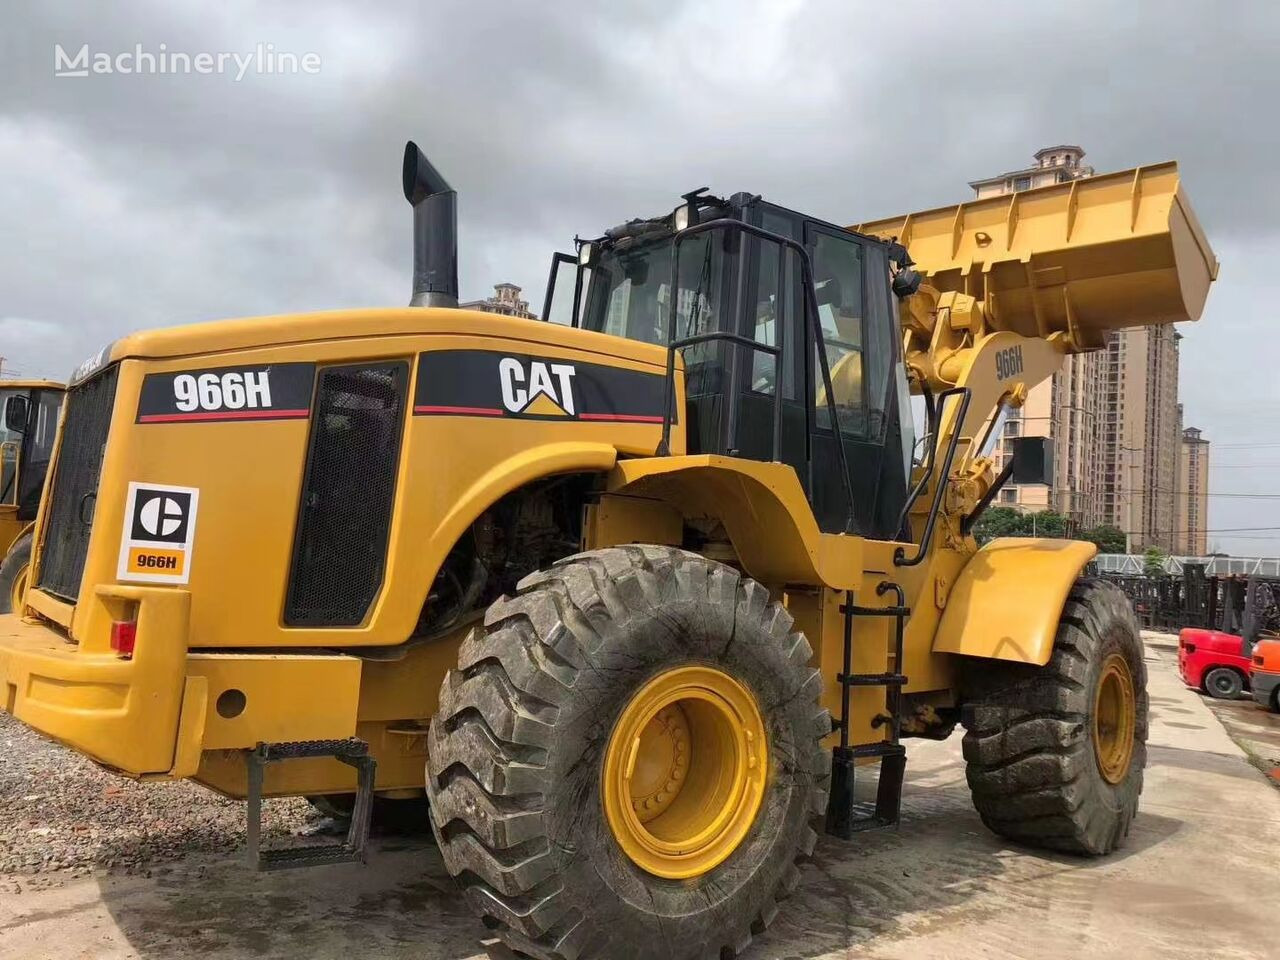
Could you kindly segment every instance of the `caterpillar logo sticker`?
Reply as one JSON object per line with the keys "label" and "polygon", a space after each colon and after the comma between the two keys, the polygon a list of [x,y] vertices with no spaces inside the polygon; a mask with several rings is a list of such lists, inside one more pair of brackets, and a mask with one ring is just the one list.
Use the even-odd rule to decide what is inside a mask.
{"label": "caterpillar logo sticker", "polygon": [[500,360],[498,366],[504,408],[511,413],[528,413],[549,416],[573,416],[575,409],[572,385],[576,370],[570,363],[550,363],[539,360],[528,360],[527,365],[519,358],[507,356]]}
{"label": "caterpillar logo sticker", "polygon": [[128,489],[117,574],[118,580],[134,582],[184,584],[188,582],[199,495],[198,488],[131,482]]}
{"label": "caterpillar logo sticker", "polygon": [[664,374],[591,363],[492,351],[468,350],[443,350],[420,354],[415,392],[414,413],[419,416],[459,416],[662,424],[665,397]]}

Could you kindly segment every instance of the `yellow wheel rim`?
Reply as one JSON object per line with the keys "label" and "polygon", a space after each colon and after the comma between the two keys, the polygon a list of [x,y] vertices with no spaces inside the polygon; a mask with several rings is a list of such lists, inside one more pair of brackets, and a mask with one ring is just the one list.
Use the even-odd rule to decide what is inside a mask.
{"label": "yellow wheel rim", "polygon": [[728,858],[746,836],[761,806],[767,775],[767,746],[763,719],[753,697],[742,684],[724,672],[708,666],[685,666],[664,672],[646,683],[623,709],[608,742],[603,769],[602,797],[606,818],[616,841],[635,864],[655,876],[683,880],[707,873]]}
{"label": "yellow wheel rim", "polygon": [[29,565],[25,565],[19,569],[11,587],[10,610],[15,613],[21,612],[28,579]]}
{"label": "yellow wheel rim", "polygon": [[1103,777],[1112,784],[1119,784],[1128,772],[1132,756],[1136,723],[1136,701],[1134,684],[1128,663],[1121,654],[1112,654],[1105,660],[1095,696],[1093,719],[1093,737],[1098,766]]}

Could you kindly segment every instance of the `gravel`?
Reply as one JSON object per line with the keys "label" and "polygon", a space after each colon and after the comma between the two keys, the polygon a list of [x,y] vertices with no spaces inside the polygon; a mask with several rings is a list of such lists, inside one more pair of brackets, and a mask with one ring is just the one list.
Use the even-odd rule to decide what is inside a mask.
{"label": "gravel", "polygon": [[[96,868],[133,873],[196,852],[227,854],[239,851],[244,845],[245,809],[243,802],[228,800],[192,782],[139,783],[104,770],[85,757],[43,738],[7,714],[0,713],[0,876],[86,875]],[[299,797],[264,801],[263,843],[285,844],[295,837],[335,830],[335,824]]]}

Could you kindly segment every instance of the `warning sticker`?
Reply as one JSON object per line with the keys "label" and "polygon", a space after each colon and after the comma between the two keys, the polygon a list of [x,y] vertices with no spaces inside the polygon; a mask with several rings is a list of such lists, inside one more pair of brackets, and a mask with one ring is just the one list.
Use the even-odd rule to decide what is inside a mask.
{"label": "warning sticker", "polygon": [[188,582],[199,494],[198,488],[131,482],[128,489],[117,576],[121,581],[184,584]]}

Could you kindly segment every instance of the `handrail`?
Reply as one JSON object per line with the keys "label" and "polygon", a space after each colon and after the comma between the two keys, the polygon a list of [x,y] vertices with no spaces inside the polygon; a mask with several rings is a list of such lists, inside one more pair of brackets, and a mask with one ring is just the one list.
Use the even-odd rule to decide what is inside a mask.
{"label": "handrail", "polygon": [[968,409],[972,393],[969,387],[953,387],[938,393],[936,400],[937,419],[940,425],[946,399],[951,396],[960,396],[959,410],[954,420],[954,424],[948,444],[947,454],[937,477],[934,494],[924,532],[916,554],[908,560],[903,546],[895,549],[893,560],[895,566],[914,566],[919,564],[928,552],[943,497],[953,464],[962,426]]}
{"label": "handrail", "polygon": [[[551,310],[556,283],[558,276],[558,268],[560,264],[566,263],[577,266],[577,259],[571,255],[560,252],[554,252],[552,258],[552,263],[544,297],[541,319],[545,322],[551,322]],[[576,314],[570,318],[570,326],[577,327],[577,319]]]}
{"label": "handrail", "polygon": [[921,382],[922,393],[925,399],[927,415],[927,438],[931,441],[927,447],[920,480],[910,491],[902,507],[897,522],[896,531],[899,536],[904,529],[911,509],[925,488],[931,476],[936,455],[936,440],[940,424],[940,408],[935,402],[935,398],[927,383]]}
{"label": "handrail", "polygon": [[713,331],[706,333],[693,335],[673,342],[669,345],[677,348],[681,348],[703,342],[724,339],[765,352],[771,355],[777,355],[781,353],[781,348],[761,343],[743,335],[720,331]]}
{"label": "handrail", "polygon": [[[854,532],[855,502],[851,475],[836,408],[824,335],[818,317],[818,309],[811,260],[805,247],[796,240],[735,219],[719,218],[692,225],[674,235],[668,319],[668,349],[662,435],[655,455],[670,456],[670,435],[675,397],[674,372],[676,351],[681,345],[675,336],[679,296],[679,246],[689,237],[718,229],[735,230],[775,243],[798,254],[801,265],[805,323],[816,345],[833,436],[837,449],[848,507],[845,532]],[[779,347],[773,348],[737,334],[723,332],[695,335],[705,340],[724,339],[769,352],[775,357],[774,414],[772,460],[780,461],[782,382],[782,344],[784,325],[781,316],[782,297],[779,297],[777,326]],[[812,452],[809,439],[806,435],[806,455],[812,496]],[[813,402],[813,390],[807,388],[805,404],[807,436],[809,404]]]}

